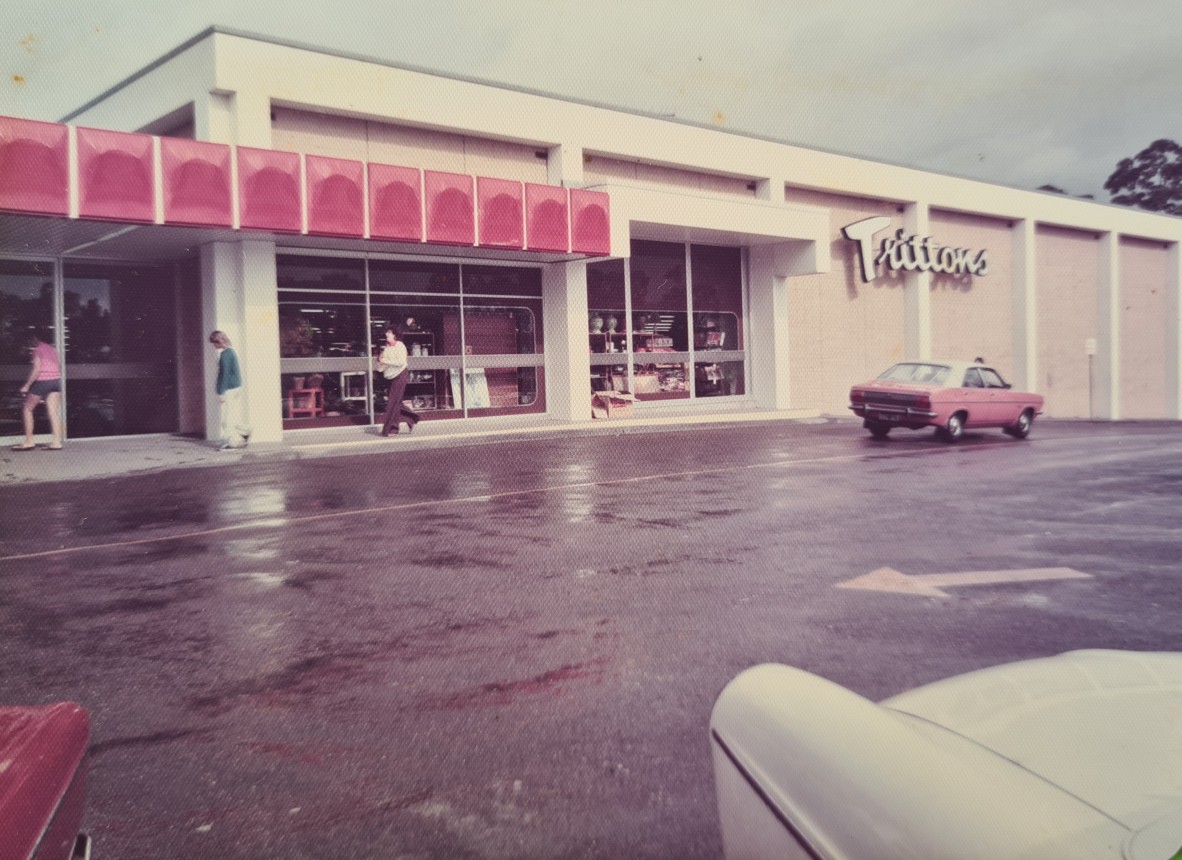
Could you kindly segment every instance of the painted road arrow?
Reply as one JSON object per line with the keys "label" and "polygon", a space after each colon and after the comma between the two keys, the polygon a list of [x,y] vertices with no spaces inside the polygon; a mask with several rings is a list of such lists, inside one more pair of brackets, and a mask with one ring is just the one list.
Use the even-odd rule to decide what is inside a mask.
{"label": "painted road arrow", "polygon": [[884,567],[857,578],[838,583],[836,587],[841,588],[867,590],[935,597],[944,597],[948,596],[941,588],[958,586],[1004,584],[1020,582],[1091,578],[1088,574],[1066,567],[953,573],[922,575],[907,575],[892,568]]}

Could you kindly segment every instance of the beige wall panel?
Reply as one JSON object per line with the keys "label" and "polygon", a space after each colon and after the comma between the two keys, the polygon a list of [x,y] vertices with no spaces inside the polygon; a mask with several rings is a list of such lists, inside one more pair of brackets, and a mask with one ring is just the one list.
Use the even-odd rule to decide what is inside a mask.
{"label": "beige wall panel", "polygon": [[629,184],[641,184],[668,190],[693,190],[752,199],[756,196],[754,189],[748,188],[749,180],[713,174],[702,173],[640,163],[593,154],[584,164],[584,181],[588,186],[600,183],[625,182]]}
{"label": "beige wall panel", "polygon": [[584,158],[584,182],[589,185],[624,181],[630,183],[635,182],[637,174],[637,163],[595,155]]}
{"label": "beige wall panel", "polygon": [[841,236],[841,227],[870,216],[885,215],[892,219],[891,230],[904,226],[895,203],[852,198],[792,188],[788,189],[789,201],[830,210],[831,272],[789,278],[789,314],[790,388],[793,408],[815,409],[827,414],[850,415],[847,407],[849,386],[878,374],[891,364],[904,358],[904,297],[902,277],[881,275],[870,283],[862,282],[856,256],[856,244]]}
{"label": "beige wall panel", "polygon": [[1136,419],[1160,419],[1166,415],[1167,407],[1165,356],[1167,352],[1166,318],[1168,310],[1167,293],[1168,253],[1161,243],[1123,238],[1120,244],[1118,263],[1119,281],[1119,331],[1120,353],[1119,384],[1119,413],[1121,418]]}
{"label": "beige wall panel", "polygon": [[371,161],[402,166],[418,167],[423,169],[457,173],[465,173],[465,142],[462,136],[448,133],[376,123],[369,123],[369,149]]}
{"label": "beige wall panel", "polygon": [[1099,243],[1095,234],[1040,225],[1036,232],[1035,267],[1039,384],[1036,389],[1046,397],[1045,414],[1057,418],[1089,417],[1089,362],[1084,343],[1091,338],[1098,338]]}
{"label": "beige wall panel", "polygon": [[754,199],[756,192],[754,187],[748,187],[754,181],[745,179],[709,174],[700,174],[700,189],[707,192]]}
{"label": "beige wall panel", "polygon": [[1006,377],[1012,376],[1014,364],[1013,299],[1013,258],[1011,232],[1008,222],[957,213],[931,211],[928,235],[941,246],[969,249],[974,257],[983,249],[988,251],[988,274],[958,276],[940,273],[931,273],[931,347],[933,357],[972,359],[980,355]]}
{"label": "beige wall panel", "polygon": [[367,136],[366,123],[362,120],[278,107],[271,109],[275,118],[272,122],[272,144],[275,149],[323,156],[361,160],[367,160]]}
{"label": "beige wall panel", "polygon": [[472,138],[465,138],[465,172],[479,176],[508,179],[541,184],[548,183],[547,161],[545,157],[539,158],[535,153],[547,151],[542,147],[529,147],[518,144]]}

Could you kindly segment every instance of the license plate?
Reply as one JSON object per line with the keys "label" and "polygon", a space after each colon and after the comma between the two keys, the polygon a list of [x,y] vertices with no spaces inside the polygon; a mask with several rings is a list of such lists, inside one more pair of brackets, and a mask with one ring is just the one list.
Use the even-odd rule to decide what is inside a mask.
{"label": "license plate", "polygon": [[875,420],[890,422],[898,422],[900,419],[900,415],[896,413],[874,413]]}

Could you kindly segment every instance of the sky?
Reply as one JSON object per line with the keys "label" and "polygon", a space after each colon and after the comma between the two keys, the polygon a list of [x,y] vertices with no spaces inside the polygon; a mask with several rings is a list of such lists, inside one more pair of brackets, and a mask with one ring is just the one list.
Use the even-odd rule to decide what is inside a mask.
{"label": "sky", "polygon": [[1021,188],[1055,185],[1070,194],[1110,199],[1102,185],[1122,158],[1132,157],[1160,137],[1182,142],[1182,3],[1177,0],[976,0],[844,2],[837,0],[609,0],[575,3],[564,0],[334,0],[21,0],[0,10],[1,114],[56,121],[193,36],[214,25],[413,67],[642,112],[874,160]]}

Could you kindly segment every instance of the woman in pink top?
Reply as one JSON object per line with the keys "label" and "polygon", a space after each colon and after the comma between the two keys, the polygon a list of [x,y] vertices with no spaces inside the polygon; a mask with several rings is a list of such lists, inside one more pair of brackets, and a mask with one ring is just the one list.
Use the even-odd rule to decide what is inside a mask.
{"label": "woman in pink top", "polygon": [[27,380],[19,391],[26,396],[22,414],[25,438],[23,443],[12,447],[13,451],[28,451],[36,448],[34,441],[34,410],[40,402],[45,401],[51,427],[52,441],[43,450],[62,450],[61,388],[61,367],[58,355],[54,347],[47,342],[48,338],[40,334],[31,334],[28,341],[31,355],[31,370]]}

